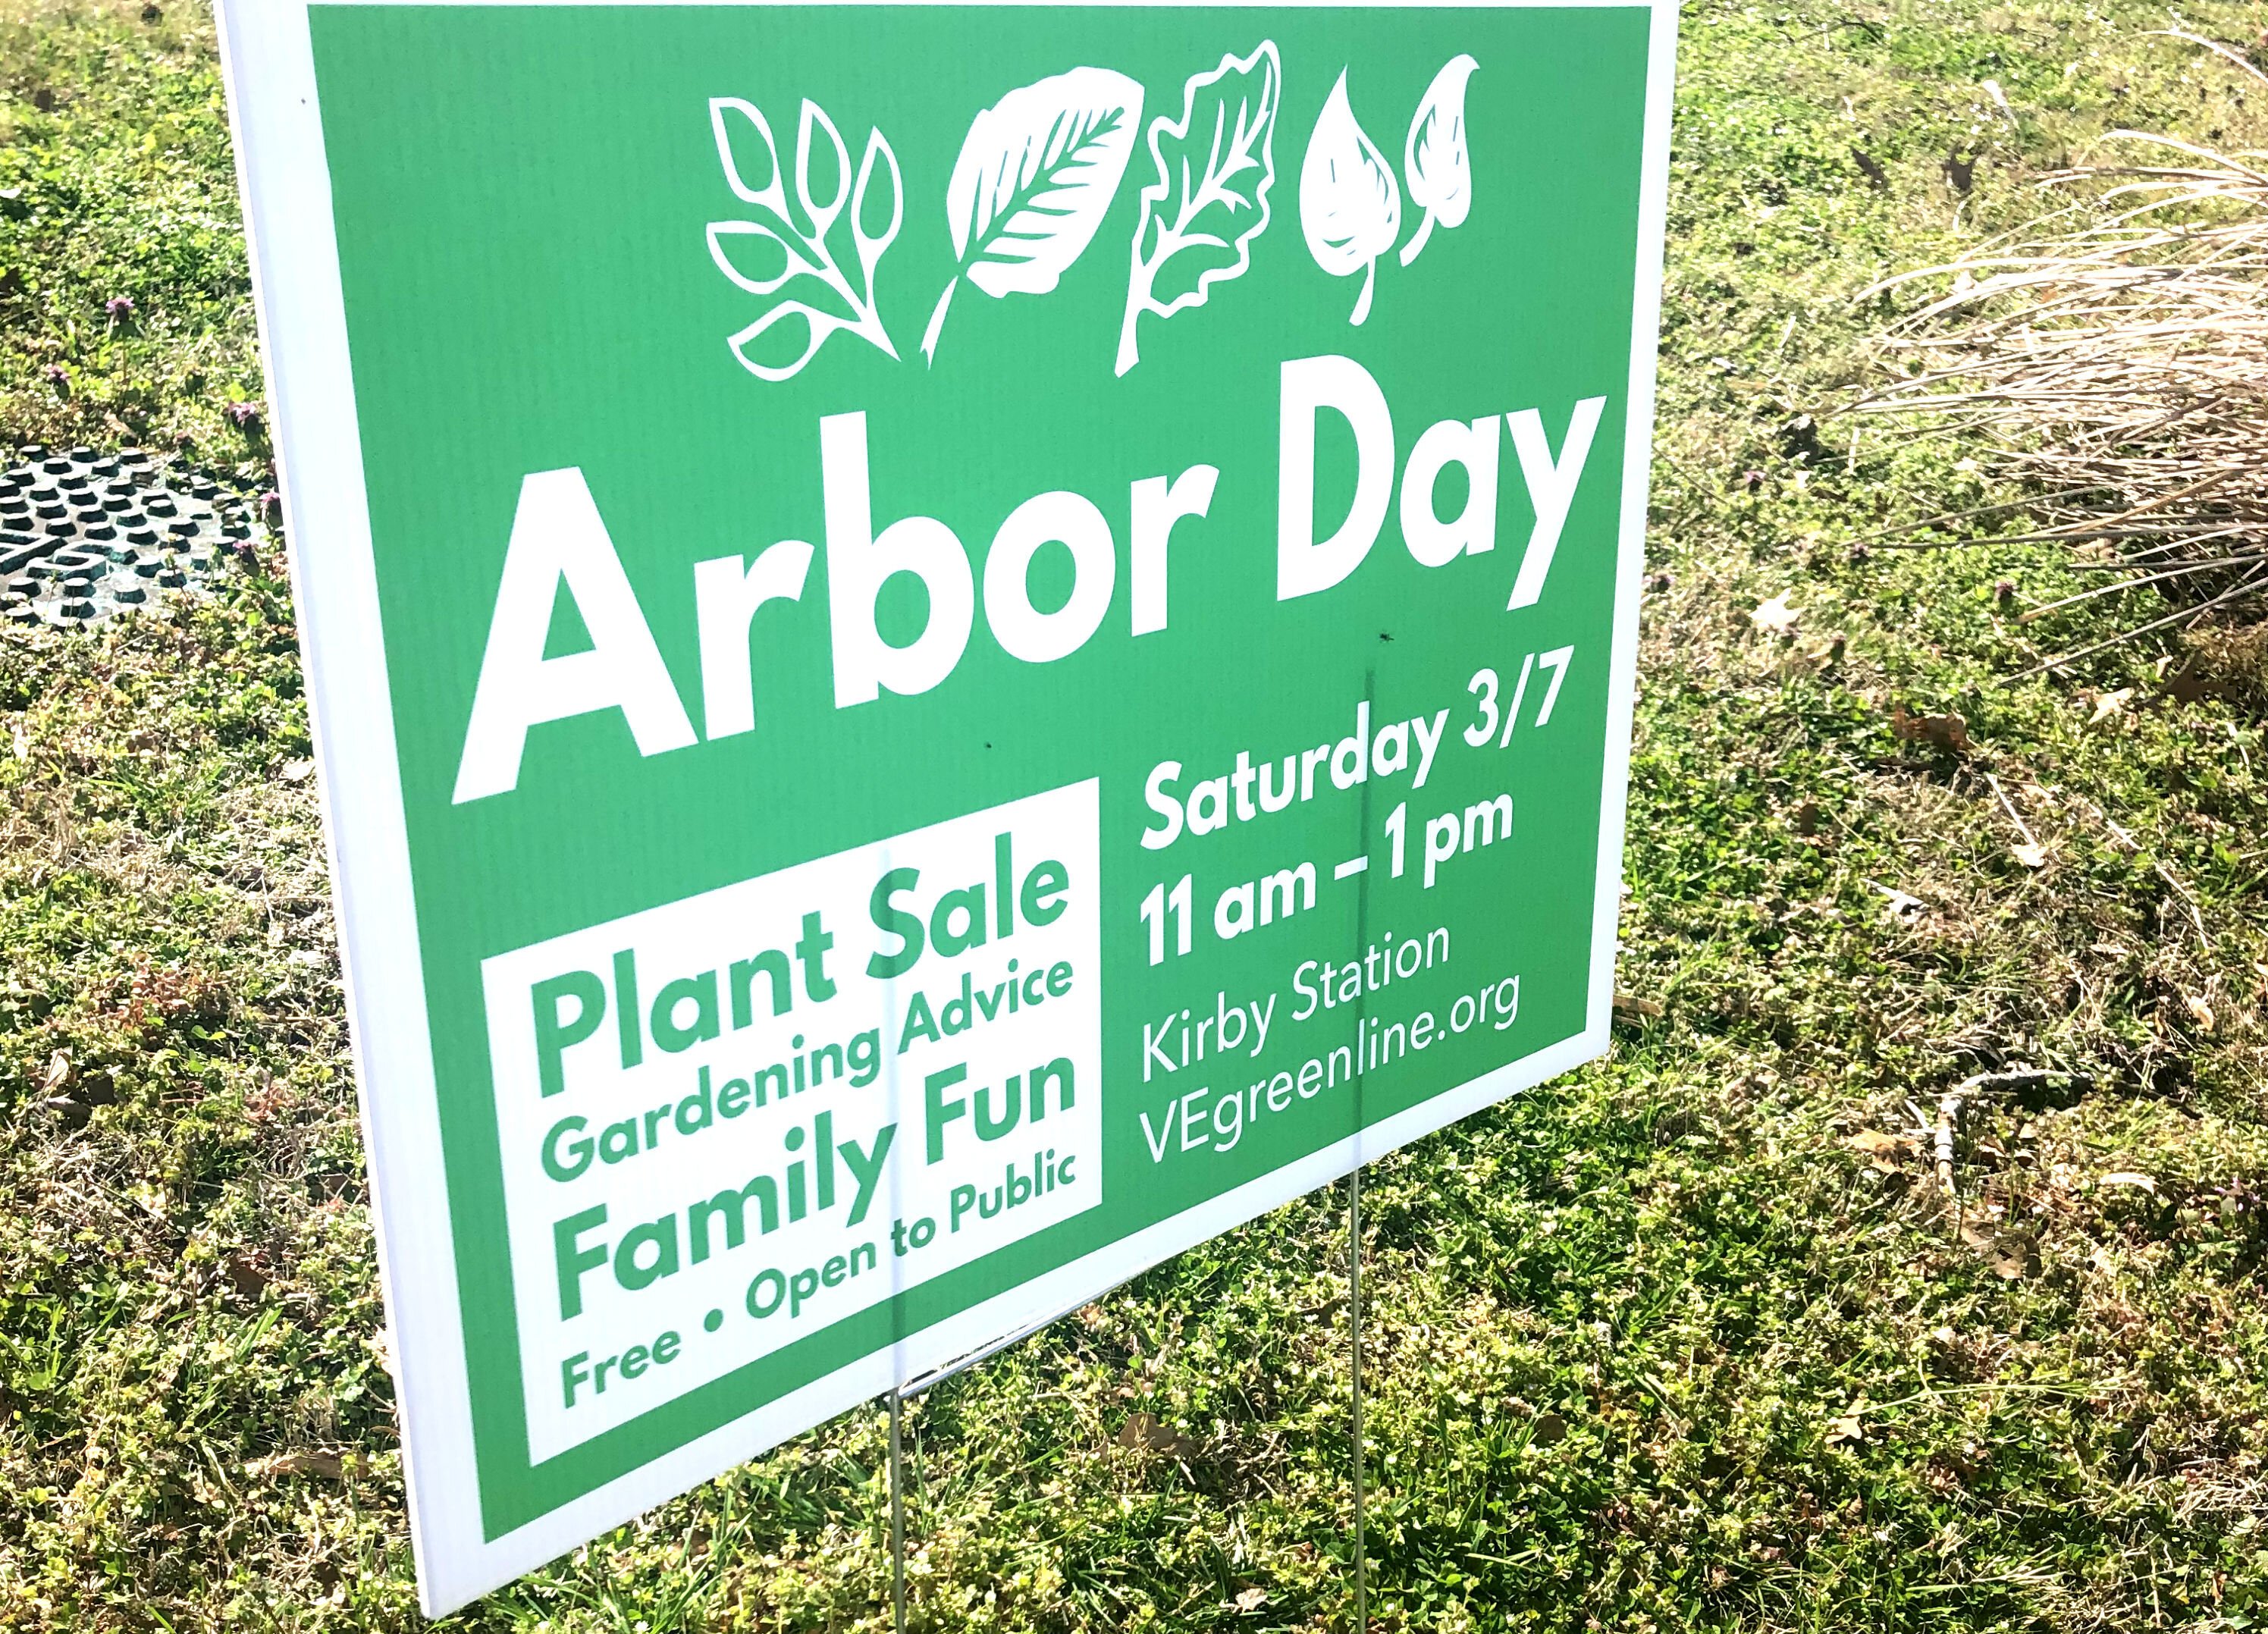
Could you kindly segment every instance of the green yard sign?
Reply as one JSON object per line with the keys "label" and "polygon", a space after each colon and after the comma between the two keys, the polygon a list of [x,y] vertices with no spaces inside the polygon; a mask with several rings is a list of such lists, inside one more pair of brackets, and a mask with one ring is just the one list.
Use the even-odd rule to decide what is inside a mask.
{"label": "green yard sign", "polygon": [[223,18],[333,848],[426,1606],[449,1608],[790,1434],[1087,1299],[1142,1268],[1599,1052],[1608,1040],[1660,254],[1673,8],[1668,5],[335,4],[232,0]]}

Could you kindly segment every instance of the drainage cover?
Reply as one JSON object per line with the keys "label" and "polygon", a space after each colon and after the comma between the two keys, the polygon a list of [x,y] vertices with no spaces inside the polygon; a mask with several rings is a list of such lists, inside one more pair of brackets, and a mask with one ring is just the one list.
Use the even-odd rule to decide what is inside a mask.
{"label": "drainage cover", "polygon": [[107,453],[87,446],[62,451],[30,445],[0,475],[0,616],[19,622],[78,628],[99,624],[122,611],[202,590],[234,563],[240,547],[266,541],[250,499],[179,463],[160,463],[138,448]]}

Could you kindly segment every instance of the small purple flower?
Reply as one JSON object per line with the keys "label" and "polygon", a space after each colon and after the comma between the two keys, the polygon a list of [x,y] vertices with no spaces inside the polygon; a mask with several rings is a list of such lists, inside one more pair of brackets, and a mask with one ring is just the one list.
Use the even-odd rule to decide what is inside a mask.
{"label": "small purple flower", "polygon": [[271,518],[281,516],[281,495],[276,490],[270,489],[261,493],[258,502],[263,514]]}
{"label": "small purple flower", "polygon": [[1744,471],[1741,480],[1747,491],[1753,493],[1760,489],[1766,479],[1765,473],[1759,469],[1751,468]]}
{"label": "small purple flower", "polygon": [[61,364],[50,364],[43,369],[42,373],[48,382],[59,388],[67,387],[70,379],[68,372]]}
{"label": "small purple flower", "polygon": [[262,416],[259,404],[247,401],[234,401],[226,406],[225,412],[229,419],[239,428],[247,428],[257,424]]}
{"label": "small purple flower", "polygon": [[136,303],[132,297],[123,295],[112,298],[106,302],[104,309],[107,317],[114,321],[122,320],[133,314],[136,310]]}
{"label": "small purple flower", "polygon": [[1995,582],[1994,592],[1995,600],[2003,605],[2012,602],[2015,599],[2017,588],[2014,581],[2004,578]]}

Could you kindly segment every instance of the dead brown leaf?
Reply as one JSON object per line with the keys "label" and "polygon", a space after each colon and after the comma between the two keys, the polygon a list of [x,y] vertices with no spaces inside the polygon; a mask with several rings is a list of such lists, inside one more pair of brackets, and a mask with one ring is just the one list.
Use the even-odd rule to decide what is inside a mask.
{"label": "dead brown leaf", "polygon": [[1830,1446],[1844,1443],[1859,1443],[1865,1439],[1864,1415],[1869,1407],[1866,1398],[1862,1394],[1852,1402],[1842,1413],[1830,1419],[1824,1444]]}
{"label": "dead brown leaf", "polygon": [[1183,1462],[1193,1461],[1199,1451],[1197,1442],[1169,1427],[1153,1415],[1144,1410],[1130,1414],[1115,1438],[1120,1446],[1160,1453]]}
{"label": "dead brown leaf", "polygon": [[2036,1243],[2026,1235],[2015,1233],[1996,1234],[1964,1226],[1962,1233],[1964,1242],[1978,1251],[1993,1272],[2006,1280],[2016,1280],[2038,1274],[2042,1266]]}
{"label": "dead brown leaf", "polygon": [[2135,688],[2127,686],[2102,695],[2097,700],[2088,724],[2091,727],[2100,725],[2124,711],[2135,694]]}
{"label": "dead brown leaf", "polygon": [[306,1476],[337,1482],[344,1479],[348,1468],[340,1454],[324,1451],[303,1450],[273,1454],[250,1461],[245,1468],[246,1474],[253,1478],[271,1480]]}
{"label": "dead brown leaf", "polygon": [[2027,1240],[2003,1240],[1987,1256],[1987,1262],[1998,1276],[2009,1281],[2038,1275],[2043,1266],[2036,1244]]}
{"label": "dead brown leaf", "polygon": [[1919,715],[1910,712],[1903,703],[1896,704],[1891,723],[1894,735],[1903,741],[1926,741],[1938,747],[1954,753],[1964,753],[1972,747],[1963,716],[1953,711],[1937,715]]}
{"label": "dead brown leaf", "polygon": [[1918,1154],[1918,1144],[1911,1137],[1868,1129],[1844,1137],[1842,1144],[1851,1150],[1875,1160],[1878,1167],[1889,1168],[1894,1160],[1910,1159]]}
{"label": "dead brown leaf", "polygon": [[1612,1003],[1613,1012],[1617,1019],[1634,1023],[1642,1020],[1660,1018],[1665,1013],[1664,1006],[1659,1002],[1624,991],[1616,991]]}
{"label": "dead brown leaf", "polygon": [[2228,689],[2221,679],[2209,673],[2197,656],[2192,655],[2165,677],[2160,688],[2161,694],[2182,703],[2191,703],[2211,697],[2226,696]]}

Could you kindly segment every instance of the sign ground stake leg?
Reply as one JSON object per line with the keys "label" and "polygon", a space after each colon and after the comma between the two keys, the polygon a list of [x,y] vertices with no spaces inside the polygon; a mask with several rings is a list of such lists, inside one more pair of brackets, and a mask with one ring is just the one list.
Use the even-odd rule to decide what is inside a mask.
{"label": "sign ground stake leg", "polygon": [[1366,1634],[1368,1627],[1364,1502],[1364,1441],[1362,1391],[1360,1167],[1359,1164],[1348,1176],[1349,1222],[1348,1261],[1350,1279],[1351,1385],[1352,1445],[1353,1566],[1355,1625],[1358,1634]]}
{"label": "sign ground stake leg", "polygon": [[905,1634],[905,1557],[903,1511],[902,1397],[895,1385],[888,1396],[889,1426],[889,1486],[892,1564],[892,1601],[894,1634]]}

